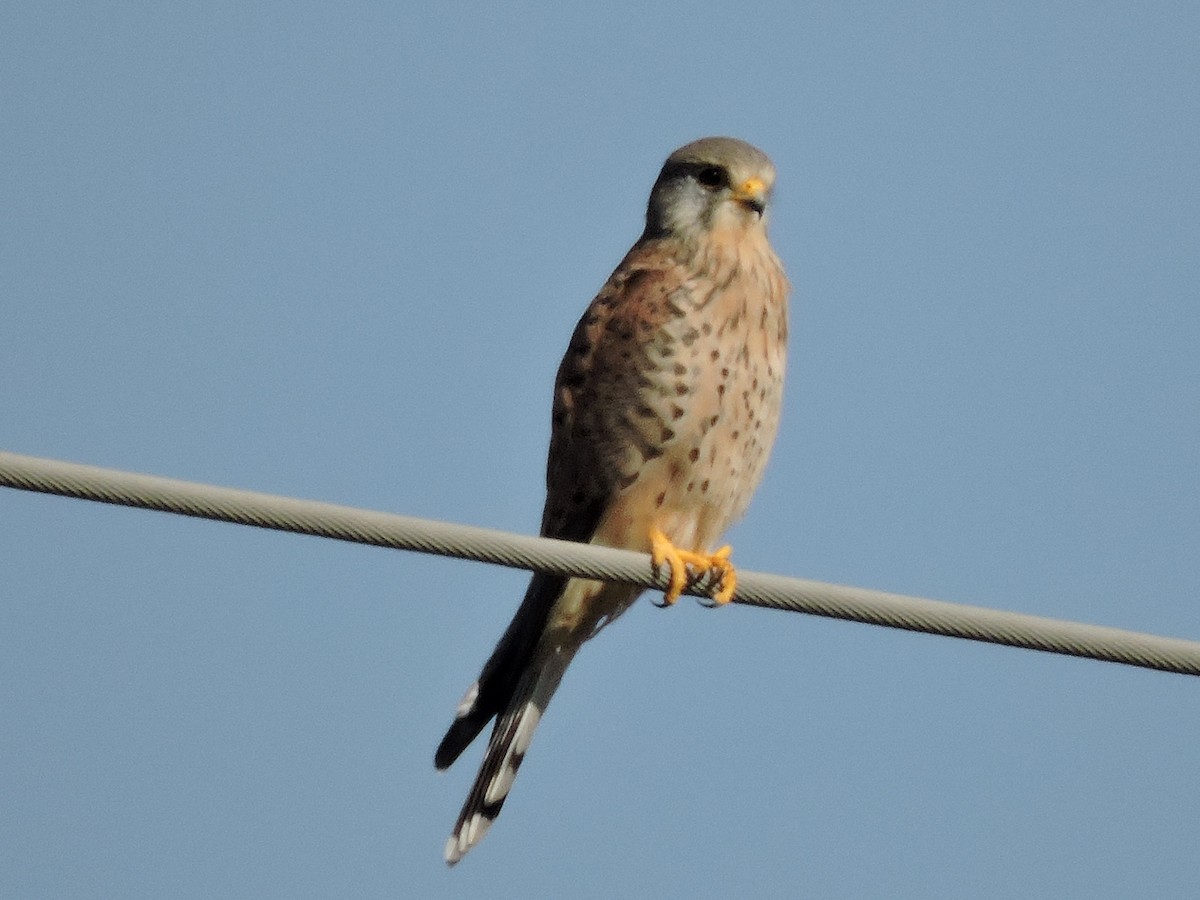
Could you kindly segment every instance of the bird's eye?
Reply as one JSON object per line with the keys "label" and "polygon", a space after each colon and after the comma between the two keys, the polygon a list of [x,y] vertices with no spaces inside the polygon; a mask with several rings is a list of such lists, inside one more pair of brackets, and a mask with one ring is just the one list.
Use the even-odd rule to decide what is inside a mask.
{"label": "bird's eye", "polygon": [[717,166],[705,166],[697,172],[696,177],[700,184],[710,188],[714,188],[724,185],[726,181],[726,176],[724,170]]}

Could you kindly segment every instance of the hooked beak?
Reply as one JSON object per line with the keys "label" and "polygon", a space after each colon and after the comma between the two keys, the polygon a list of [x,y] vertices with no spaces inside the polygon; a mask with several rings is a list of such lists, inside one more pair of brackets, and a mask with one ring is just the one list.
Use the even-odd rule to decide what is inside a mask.
{"label": "hooked beak", "polygon": [[732,197],[735,201],[752,210],[761,217],[766,208],[767,192],[764,182],[758,178],[751,178],[733,190]]}

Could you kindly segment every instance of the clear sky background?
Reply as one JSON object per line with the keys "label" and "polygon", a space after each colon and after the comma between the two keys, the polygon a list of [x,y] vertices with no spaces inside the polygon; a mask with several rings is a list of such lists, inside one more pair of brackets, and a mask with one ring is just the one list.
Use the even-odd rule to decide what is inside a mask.
{"label": "clear sky background", "polygon": [[[54,4],[23,2],[0,13],[0,446],[13,451],[525,532],[538,526],[552,376],[577,316],[640,231],[647,192],[666,153],[696,136],[731,133],[762,146],[780,170],[771,234],[795,284],[785,419],[766,481],[732,543],[743,567],[1200,639],[1200,6],[1194,3],[506,4]],[[521,572],[6,490],[0,492],[0,897],[578,897],[1193,898],[1200,888],[1200,682],[1182,677],[761,610],[638,607],[581,653],[544,722],[503,815],[485,842],[451,872],[440,855],[480,753],[438,775],[432,750],[524,590]]]}

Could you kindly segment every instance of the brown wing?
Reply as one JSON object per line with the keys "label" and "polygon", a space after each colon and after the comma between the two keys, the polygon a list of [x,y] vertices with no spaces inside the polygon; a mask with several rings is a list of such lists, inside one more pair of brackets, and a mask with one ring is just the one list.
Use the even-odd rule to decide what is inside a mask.
{"label": "brown wing", "polygon": [[684,272],[675,258],[663,251],[659,241],[648,241],[634,246],[584,313],[573,334],[556,379],[547,470],[547,497],[542,524],[543,536],[587,542],[617,491],[635,478],[638,464],[657,453],[653,437],[662,426],[644,396],[647,390],[656,390],[657,380],[651,376],[673,353],[673,338],[661,327],[672,318],[683,314],[684,308],[672,300],[677,291],[684,290]]}
{"label": "brown wing", "polygon": [[[673,262],[651,245],[636,244],[588,308],[574,332],[557,376],[547,474],[547,500],[543,517],[542,535],[587,543],[623,479],[631,478],[634,459],[642,460],[640,453],[630,454],[624,443],[637,438],[638,399],[651,358],[649,346],[662,323],[673,314],[670,293],[680,286],[681,275]],[[546,629],[549,616],[569,579],[535,572],[521,604],[435,754],[437,768],[448,767],[491,719],[508,707]]]}

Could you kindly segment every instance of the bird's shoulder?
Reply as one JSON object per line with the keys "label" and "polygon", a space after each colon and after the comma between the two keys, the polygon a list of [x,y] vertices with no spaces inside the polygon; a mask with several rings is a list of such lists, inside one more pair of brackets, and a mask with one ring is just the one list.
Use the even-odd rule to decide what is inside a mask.
{"label": "bird's shoulder", "polygon": [[564,374],[568,376],[587,358],[605,346],[611,349],[617,344],[645,339],[665,321],[681,313],[677,300],[681,291],[686,291],[691,272],[675,248],[661,241],[645,240],[638,242],[623,259],[591,302],[578,322],[564,361]]}

